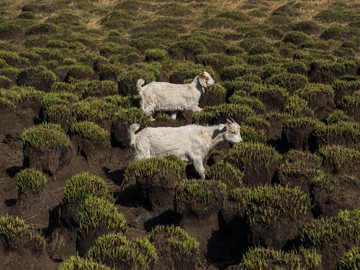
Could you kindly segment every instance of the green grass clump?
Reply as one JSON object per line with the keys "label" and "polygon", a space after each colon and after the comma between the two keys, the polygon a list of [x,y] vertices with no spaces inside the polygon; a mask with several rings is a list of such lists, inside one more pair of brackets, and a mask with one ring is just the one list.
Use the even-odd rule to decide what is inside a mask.
{"label": "green grass clump", "polygon": [[245,124],[250,127],[252,127],[256,129],[263,129],[265,130],[271,127],[271,125],[269,121],[267,120],[262,116],[251,116],[246,119]]}
{"label": "green grass clump", "polygon": [[76,65],[72,65],[68,66],[68,69],[67,80],[71,82],[71,80],[75,79],[76,80],[87,80],[92,79],[94,75],[94,71],[92,67],[80,64],[74,64]]}
{"label": "green grass clump", "polygon": [[326,123],[329,125],[336,124],[342,122],[346,122],[350,120],[350,118],[344,111],[339,109],[335,109],[333,113],[329,115],[326,119]]}
{"label": "green grass clump", "polygon": [[118,75],[117,79],[119,83],[119,90],[121,90],[121,94],[125,95],[132,94],[137,94],[136,87],[135,87],[138,80],[141,78],[145,80],[146,84],[151,82],[156,81],[160,74],[160,65],[156,62],[152,62],[150,63],[136,63],[129,66],[127,70],[124,71]]}
{"label": "green grass clump", "polygon": [[295,91],[295,90],[303,88],[307,85],[308,81],[308,78],[304,75],[300,74],[296,74],[283,72],[279,74],[275,74],[270,77],[266,79],[266,83],[267,83],[271,85],[277,85],[286,89],[291,92]]}
{"label": "green grass clump", "polygon": [[280,173],[285,175],[300,174],[314,174],[315,170],[319,169],[321,164],[321,159],[318,155],[314,154],[312,154],[309,152],[305,152],[297,150],[290,150],[284,162],[279,168]]}
{"label": "green grass clump", "polygon": [[159,238],[163,241],[166,240],[163,250],[158,251],[162,254],[173,249],[179,251],[183,254],[189,255],[191,253],[199,253],[200,249],[200,243],[196,239],[192,237],[184,230],[181,227],[172,225],[157,225],[151,230],[149,234],[151,242],[155,242],[158,235],[165,234],[165,237]]}
{"label": "green grass clump", "polygon": [[116,83],[114,81],[106,80],[96,81],[98,80],[90,80],[92,81],[87,81],[76,83],[74,86],[74,91],[77,93],[81,93],[85,98],[89,96],[98,96],[98,97],[114,95],[118,93],[118,87]]}
{"label": "green grass clump", "polygon": [[77,122],[71,125],[70,130],[71,132],[79,134],[85,138],[90,140],[100,145],[101,144],[105,144],[108,139],[110,139],[110,132],[100,127],[100,126],[93,122],[89,121],[80,121],[82,122]]}
{"label": "green grass clump", "polygon": [[248,167],[254,164],[260,164],[268,168],[272,164],[277,162],[281,160],[282,156],[274,148],[261,143],[244,142],[235,145],[229,150],[227,155],[225,161],[229,162],[243,171]]}
{"label": "green grass clump", "polygon": [[309,75],[309,80],[313,82],[324,83],[332,83],[339,77],[345,75],[355,75],[357,71],[358,67],[357,61],[353,60],[338,60],[340,61],[329,60],[317,59],[319,60],[314,60],[310,63],[312,72]]}
{"label": "green grass clump", "polygon": [[250,106],[238,104],[232,104],[224,103],[226,104],[221,104],[217,106],[214,106],[215,112],[216,117],[220,117],[243,118],[254,115],[255,112],[253,110]]}
{"label": "green grass clump", "polygon": [[62,104],[64,105],[68,105],[71,103],[73,103],[79,101],[79,97],[76,95],[70,92],[67,92],[64,91],[60,92],[54,92],[46,93],[43,97],[41,103],[42,107],[46,109],[50,108],[53,105],[58,105]]}
{"label": "green grass clump", "polygon": [[44,123],[31,127],[27,129],[23,132],[21,136],[23,143],[29,146],[36,148],[49,147],[47,148],[55,149],[69,146],[70,140],[69,138],[59,124],[55,124],[49,123],[44,122]]}
{"label": "green grass clump", "polygon": [[273,186],[268,184],[257,186],[250,189],[238,188],[233,190],[230,195],[235,201],[239,203],[238,207],[241,208],[245,207],[245,212],[251,223],[262,223],[269,224],[278,220],[278,218],[286,216],[296,219],[300,216],[305,215],[311,207],[311,199],[308,193],[301,191],[299,187],[290,188],[289,186],[285,186],[277,185]]}
{"label": "green grass clump", "polygon": [[166,181],[167,175],[168,177],[169,172],[173,172],[180,180],[182,172],[186,169],[187,163],[174,156],[167,156],[164,158],[151,158],[143,160],[136,160],[128,162],[124,169],[125,173],[125,178],[131,177],[129,175],[134,173],[135,177],[144,177],[149,178],[153,177],[157,175],[162,181]]}
{"label": "green grass clump", "polygon": [[57,33],[58,29],[56,26],[56,25],[49,23],[37,23],[37,24],[30,26],[25,32],[26,35],[38,35],[43,34],[52,35]]}
{"label": "green grass clump", "polygon": [[194,202],[199,202],[207,204],[211,203],[214,200],[223,197],[226,191],[226,184],[215,180],[200,180],[194,179],[192,180],[184,180],[180,181],[176,184],[175,191],[175,198],[177,201]]}
{"label": "green grass clump", "polygon": [[99,262],[95,262],[93,259],[89,258],[83,258],[78,255],[76,256],[72,256],[68,258],[63,260],[59,266],[58,270],[72,270],[76,269],[81,270],[111,270],[111,267],[106,266],[103,264]]}
{"label": "green grass clump", "polygon": [[44,66],[34,66],[36,67],[31,67],[23,69],[19,74],[17,80],[17,84],[21,86],[29,86],[33,87],[38,90],[47,91],[51,88],[51,85],[55,82],[57,78],[55,74]]}
{"label": "green grass clump", "polygon": [[248,97],[240,95],[237,95],[236,92],[229,98],[229,102],[233,104],[244,105],[250,106],[255,112],[261,113],[265,111],[265,106],[258,98],[252,97]]}
{"label": "green grass clump", "polygon": [[360,151],[352,148],[347,148],[340,145],[326,145],[319,148],[318,152],[323,161],[323,164],[327,164],[331,166],[331,170],[335,173],[342,171],[345,169],[347,173],[351,173],[354,169],[359,167],[360,163]]}
{"label": "green grass clump", "polygon": [[80,202],[78,206],[76,216],[79,223],[78,231],[88,233],[93,232],[97,230],[120,231],[125,232],[126,228],[126,222],[125,218],[123,214],[118,212],[118,210],[115,205],[105,198],[90,195]]}
{"label": "green grass clump", "polygon": [[207,178],[224,183],[230,188],[235,187],[239,187],[242,183],[242,179],[244,175],[245,174],[231,164],[222,160],[221,161],[217,163],[210,167],[208,171],[206,173]]}
{"label": "green grass clump", "polygon": [[356,269],[360,269],[360,249],[359,247],[355,247],[344,253],[344,254],[340,261],[338,263],[338,269],[343,270],[349,270]]}
{"label": "green grass clump", "polygon": [[283,127],[286,128],[292,128],[292,129],[296,128],[302,130],[315,130],[320,125],[321,127],[325,126],[322,122],[315,118],[305,117],[294,118],[296,117],[292,118],[290,118],[284,121],[283,123]]}
{"label": "green grass clump", "polygon": [[295,251],[285,252],[282,250],[274,250],[273,248],[255,247],[249,250],[243,257],[243,261],[239,266],[240,269],[302,269],[316,269],[320,266],[321,260],[321,255],[318,254],[315,249],[307,249],[300,247],[299,251]]}
{"label": "green grass clump", "polygon": [[360,138],[360,124],[356,122],[348,122],[341,121],[332,124],[324,125],[317,125],[315,131],[315,135],[319,138],[321,143],[327,143],[325,144],[334,143],[334,140],[338,140],[346,144],[350,145],[359,142]]}
{"label": "green grass clump", "polygon": [[321,188],[323,190],[330,193],[338,191],[339,187],[348,185],[351,186],[358,185],[359,181],[357,177],[352,175],[349,175],[345,173],[344,175],[337,175],[335,176],[327,174],[322,170],[317,170],[315,173],[314,177],[311,179],[311,183],[316,186]]}
{"label": "green grass clump", "polygon": [[257,129],[251,126],[246,125],[242,125],[241,128],[241,135],[244,142],[248,142],[257,143],[255,142],[261,143],[265,143],[267,138],[266,135],[266,131],[261,129]]}
{"label": "green grass clump", "polygon": [[300,235],[300,238],[303,243],[310,243],[316,246],[324,246],[332,242],[335,244],[342,241],[345,241],[354,246],[359,244],[360,236],[360,229],[358,225],[360,221],[360,210],[357,209],[353,210],[346,210],[340,211],[338,215],[333,217],[321,217],[316,219],[309,223],[304,225]]}
{"label": "green grass clump", "polygon": [[341,80],[335,80],[332,85],[333,90],[334,88],[336,98],[337,100],[341,100],[342,97],[348,95],[352,95],[356,90],[360,89],[360,80],[349,81]]}
{"label": "green grass clump", "polygon": [[[134,101],[136,98],[137,97],[124,96],[116,94],[117,95],[112,95],[104,97],[103,99],[110,104],[116,107],[120,107],[122,108],[129,109],[134,102]],[[140,99],[140,96],[139,97]]]}
{"label": "green grass clump", "polygon": [[41,192],[47,182],[47,177],[41,172],[34,169],[28,168],[21,171],[17,174],[17,187],[18,189],[21,193],[25,193],[28,188],[30,188],[34,193],[38,193]]}
{"label": "green grass clump", "polygon": [[0,59],[1,59],[5,60],[8,65],[13,66],[18,66],[22,64],[23,63],[21,63],[23,59],[16,53],[10,51],[6,51],[0,50]]}
{"label": "green grass clump", "polygon": [[10,107],[15,109],[18,103],[27,100],[37,101],[41,101],[44,95],[44,92],[33,89],[35,88],[29,87],[13,87],[10,89],[1,89],[0,87],[0,98],[1,98],[4,105],[8,104],[12,106]]}
{"label": "green grass clump", "polygon": [[150,122],[150,119],[143,110],[136,107],[131,107],[127,109],[119,108],[113,113],[111,117],[113,122],[121,121],[127,126],[128,126],[133,123],[136,123],[141,125],[145,125]]}
{"label": "green grass clump", "polygon": [[89,97],[87,98],[79,101],[72,104],[72,109],[75,117],[79,120],[86,120],[90,121],[98,119],[111,119],[111,114],[117,109],[103,99],[98,98],[94,97]]}
{"label": "green grass clump", "polygon": [[89,196],[103,197],[108,200],[112,202],[114,200],[112,196],[109,191],[108,187],[104,180],[100,177],[93,174],[89,174],[88,172],[77,174],[70,178],[72,179],[67,180],[66,185],[64,189],[64,197],[62,202],[63,204],[68,203],[73,203],[80,202]]}
{"label": "green grass clump", "polygon": [[289,31],[285,36],[283,40],[286,43],[290,42],[291,43],[295,45],[300,45],[303,43],[314,41],[313,40],[310,36],[303,32],[299,31]]}
{"label": "green grass clump", "polygon": [[309,102],[306,100],[297,95],[294,95],[289,97],[286,101],[284,105],[283,112],[290,115],[294,117],[313,117],[315,114],[314,110],[313,110],[308,106]]}
{"label": "green grass clump", "polygon": [[168,58],[168,52],[166,50],[160,49],[149,49],[145,50],[145,57],[146,61],[160,61],[164,60]]}
{"label": "green grass clump", "polygon": [[298,22],[293,24],[292,28],[296,31],[300,31],[305,33],[309,35],[311,34],[315,34],[319,32],[321,28],[315,21],[307,20],[305,21],[300,21]]}
{"label": "green grass clump", "polygon": [[300,97],[310,102],[315,100],[320,96],[325,96],[333,98],[335,97],[335,93],[333,89],[330,85],[324,84],[316,84],[310,83],[304,88],[298,90],[297,93]]}
{"label": "green grass clump", "polygon": [[157,260],[158,256],[155,247],[150,242],[148,238],[137,238],[133,240],[128,240],[122,233],[111,233],[99,237],[86,254],[86,258],[90,258],[96,261],[115,268],[116,266],[127,269],[144,269],[152,262]]}
{"label": "green grass clump", "polygon": [[230,56],[223,53],[206,53],[204,54],[200,54],[196,55],[196,59],[198,63],[202,63],[205,66],[210,66],[215,70],[221,73],[224,67],[234,65],[240,62],[242,58],[237,56]]}
{"label": "green grass clump", "polygon": [[238,77],[244,76],[245,74],[252,73],[258,74],[260,73],[260,69],[257,67],[251,65],[241,64],[235,64],[237,65],[228,66],[224,67],[221,76],[222,80],[226,81],[227,80],[233,80]]}
{"label": "green grass clump", "polygon": [[29,241],[33,242],[39,250],[45,249],[45,241],[44,237],[35,232],[31,227],[26,224],[23,219],[6,214],[0,217],[0,237],[5,239],[6,243],[11,243],[15,238],[24,239],[29,239]]}
{"label": "green grass clump", "polygon": [[353,109],[351,108],[356,108],[360,107],[360,91],[355,91],[352,96],[348,96],[348,95],[343,97],[342,99],[338,104],[343,110],[347,111]]}

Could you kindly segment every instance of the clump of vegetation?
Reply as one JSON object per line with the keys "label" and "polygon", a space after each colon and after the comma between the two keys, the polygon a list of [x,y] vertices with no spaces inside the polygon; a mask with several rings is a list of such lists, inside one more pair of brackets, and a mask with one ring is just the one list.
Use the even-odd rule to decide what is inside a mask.
{"label": "clump of vegetation", "polygon": [[72,179],[67,180],[66,185],[64,189],[64,197],[62,202],[63,204],[68,203],[77,203],[82,201],[86,199],[87,197],[92,196],[103,197],[111,202],[115,200],[110,193],[107,185],[104,180],[100,177],[93,174],[89,174],[88,172],[77,174],[70,178]]}
{"label": "clump of vegetation", "polygon": [[47,148],[55,149],[69,146],[70,140],[69,138],[59,124],[55,124],[49,123],[44,122],[44,123],[29,128],[24,131],[21,136],[23,143],[26,145],[36,148],[49,147]]}
{"label": "clump of vegetation", "polygon": [[359,237],[360,233],[358,224],[360,220],[360,210],[356,209],[351,211],[347,210],[340,211],[338,215],[334,217],[321,217],[312,221],[304,226],[300,235],[300,238],[303,243],[307,243],[311,244],[315,246],[326,246],[329,242],[338,243],[342,241],[347,241],[352,247],[359,243]]}
{"label": "clump of vegetation", "polygon": [[111,267],[106,266],[103,264],[99,262],[95,262],[93,259],[89,258],[83,258],[78,255],[76,256],[72,256],[68,258],[63,260],[63,261],[59,266],[58,270],[65,270],[80,269],[105,270],[111,270]]}
{"label": "clump of vegetation", "polygon": [[344,111],[339,109],[335,109],[333,113],[329,115],[326,119],[326,122],[328,125],[335,124],[342,122],[346,122],[350,120],[350,118]]}
{"label": "clump of vegetation", "polygon": [[43,236],[39,235],[36,231],[26,224],[25,224],[24,220],[20,219],[19,217],[15,217],[7,214],[0,217],[0,236],[6,241],[8,248],[14,248],[12,244],[16,238],[22,239],[22,241],[27,241],[31,242],[35,246],[37,250],[41,250],[45,249],[45,240]]}
{"label": "clump of vegetation", "polygon": [[97,144],[105,144],[106,142],[110,137],[110,132],[100,127],[100,126],[93,122],[87,121],[80,121],[82,122],[78,122],[71,125],[70,130],[72,132],[80,135],[87,139],[91,140]]}
{"label": "clump of vegetation", "polygon": [[296,129],[303,130],[315,130],[319,125],[323,127],[324,126],[322,122],[315,118],[306,117],[302,117],[296,118],[298,117],[293,117],[288,119],[283,122],[283,127],[286,128]]}
{"label": "clump of vegetation", "polygon": [[286,43],[290,42],[291,43],[295,45],[300,45],[303,43],[312,42],[313,40],[310,36],[303,32],[299,31],[289,31],[285,36],[283,40]]}
{"label": "clump of vegetation", "polygon": [[210,179],[224,183],[230,188],[238,187],[242,185],[242,179],[244,175],[245,174],[231,164],[222,160],[219,163],[212,165],[206,173],[206,176]]}
{"label": "clump of vegetation", "polygon": [[178,201],[183,201],[188,202],[192,201],[199,202],[206,204],[208,204],[215,200],[223,197],[226,191],[226,184],[215,180],[200,180],[194,179],[192,180],[184,180],[180,181],[176,184],[175,191],[175,199]]}
{"label": "clump of vegetation", "polygon": [[86,120],[91,121],[97,119],[110,119],[112,114],[115,110],[116,109],[103,99],[98,98],[94,97],[89,97],[87,98],[79,101],[72,104],[72,109],[75,117],[79,120]]}
{"label": "clump of vegetation", "polygon": [[261,113],[265,111],[265,106],[258,98],[254,97],[250,97],[239,95],[238,95],[236,91],[229,99],[229,102],[234,104],[243,105],[247,105],[251,107],[254,111],[254,112]]}
{"label": "clump of vegetation", "polygon": [[168,58],[168,52],[166,50],[160,49],[149,49],[145,50],[145,55],[146,61],[160,61],[164,60]]}
{"label": "clump of vegetation", "polygon": [[342,172],[350,173],[359,168],[360,162],[360,151],[352,148],[347,148],[340,145],[326,145],[319,148],[319,154],[323,161],[323,165],[328,165],[333,173],[337,173]]}
{"label": "clump of vegetation", "polygon": [[300,247],[299,251],[295,251],[285,252],[281,250],[274,250],[273,248],[256,247],[252,248],[244,255],[242,263],[239,266],[240,269],[297,269],[316,269],[320,266],[321,260],[321,255],[316,252],[316,249],[307,249]]}
{"label": "clump of vegetation", "polygon": [[306,215],[307,211],[309,211],[311,207],[311,199],[308,193],[301,191],[299,187],[290,188],[289,186],[271,185],[265,184],[266,185],[257,186],[251,189],[238,188],[233,190],[230,195],[238,204],[239,209],[245,207],[245,211],[250,223],[261,223],[268,224],[279,221],[277,220],[285,215],[286,215],[296,220],[299,216]]}
{"label": "clump of vegetation", "polygon": [[243,121],[249,116],[251,116],[255,114],[254,110],[249,106],[248,105],[244,105],[229,103],[224,103],[219,105],[213,106],[204,107],[202,111],[194,113],[192,116],[195,122],[199,122],[205,119],[210,118],[216,117],[217,118],[233,118],[239,123]]}
{"label": "clump of vegetation", "polygon": [[18,190],[22,193],[25,193],[27,189],[31,189],[34,193],[38,193],[41,192],[47,182],[47,177],[41,172],[37,170],[29,168],[28,168],[21,171],[17,174],[17,186]]}
{"label": "clump of vegetation", "polygon": [[44,92],[35,90],[34,88],[30,87],[13,87],[9,89],[1,89],[0,87],[0,104],[11,109],[15,109],[19,103],[20,103],[27,100],[36,101],[41,101],[44,95]]}
{"label": "clump of vegetation", "polygon": [[230,163],[237,167],[243,171],[254,164],[261,164],[267,168],[272,164],[276,163],[281,160],[282,156],[273,148],[264,144],[260,143],[242,142],[244,143],[237,144],[229,150],[225,160]]}
{"label": "clump of vegetation", "polygon": [[279,74],[275,74],[266,79],[266,83],[273,85],[277,85],[286,89],[291,92],[293,92],[298,89],[304,88],[306,86],[308,82],[308,78],[304,75],[300,74],[286,73],[281,73]]}
{"label": "clump of vegetation", "polygon": [[111,116],[113,122],[121,121],[125,124],[124,125],[128,126],[133,123],[137,123],[141,125],[145,125],[149,123],[150,119],[147,115],[142,109],[135,107],[131,107],[127,109],[118,108]]}
{"label": "clump of vegetation", "polygon": [[317,173],[317,170],[320,169],[321,163],[321,158],[317,155],[309,152],[305,152],[297,150],[290,150],[284,162],[280,166],[278,170],[279,174],[278,178],[280,184],[285,185],[290,184],[291,182],[292,186],[301,185],[300,181],[301,181],[303,177],[305,181],[304,185],[306,185],[305,189],[309,187],[311,183],[311,179],[313,179]]}
{"label": "clump of vegetation", "polygon": [[97,80],[90,80],[92,81],[87,81],[76,83],[74,86],[74,91],[83,95],[83,99],[89,96],[95,96],[99,97],[106,96],[114,95],[118,93],[118,88],[117,84],[113,81],[107,80],[95,81]]}
{"label": "clump of vegetation", "polygon": [[348,146],[353,146],[357,144],[360,140],[360,124],[356,122],[348,122],[340,121],[334,124],[322,125],[318,125],[315,130],[315,134],[319,139],[320,144],[332,144],[330,143],[340,144]]}
{"label": "clump of vegetation", "polygon": [[360,249],[359,247],[355,247],[350,250],[344,253],[343,257],[341,259],[338,263],[338,267],[340,270],[344,270],[359,269],[360,267]]}
{"label": "clump of vegetation", "polygon": [[89,233],[93,232],[97,230],[120,231],[125,232],[126,228],[126,222],[125,218],[123,214],[118,212],[118,210],[113,203],[109,202],[110,201],[105,198],[90,195],[80,202],[78,206],[76,216],[79,223],[79,228],[77,229],[81,232]]}
{"label": "clump of vegetation", "polygon": [[161,181],[166,181],[167,177],[168,177],[169,173],[173,173],[179,180],[186,167],[187,163],[182,161],[178,158],[174,156],[168,156],[164,158],[153,158],[142,160],[137,160],[128,162],[124,169],[125,173],[125,179],[129,180],[129,178],[133,175],[136,177],[141,177],[150,178],[156,176],[158,176]]}
{"label": "clump of vegetation", "polygon": [[342,186],[348,185],[352,186],[353,185],[357,185],[359,181],[356,176],[346,174],[333,176],[326,173],[322,170],[317,170],[314,176],[311,181],[313,185],[320,188],[320,189],[330,193],[335,192]]}
{"label": "clump of vegetation", "polygon": [[200,249],[200,244],[196,239],[192,237],[184,230],[181,227],[172,225],[157,225],[149,232],[150,241],[154,243],[159,236],[163,235],[165,236],[159,238],[164,242],[159,251],[160,254],[163,254],[172,250],[176,250],[183,254],[187,255],[191,253],[199,253]]}
{"label": "clump of vegetation", "polygon": [[137,82],[140,78],[144,79],[146,83],[153,82],[151,81],[156,81],[160,74],[160,67],[156,61],[151,63],[136,63],[131,65],[124,71],[118,75],[117,79],[119,83],[119,89],[123,95],[137,94],[136,87],[135,87]]}
{"label": "clump of vegetation", "polygon": [[90,258],[95,261],[100,262],[111,267],[117,267],[129,269],[137,268],[138,269],[144,269],[152,262],[156,261],[158,257],[155,247],[150,242],[148,238],[136,238],[133,240],[128,240],[122,233],[111,233],[99,237],[86,254],[86,258]]}
{"label": "clump of vegetation", "polygon": [[338,61],[330,60],[319,59],[311,61],[311,66],[311,71],[309,75],[309,80],[312,82],[322,83],[326,83],[330,84],[334,82],[336,78],[345,75],[355,75],[358,67],[358,63],[354,60],[346,60]]}
{"label": "clump of vegetation", "polygon": [[302,98],[297,95],[294,95],[290,97],[285,101],[283,112],[288,114],[294,117],[311,117],[315,115],[314,111],[308,106],[308,101]]}
{"label": "clump of vegetation", "polygon": [[296,92],[302,98],[303,98],[309,102],[314,100],[319,96],[325,96],[333,98],[335,97],[335,93],[333,89],[330,85],[322,84],[314,84],[310,83],[305,87]]}
{"label": "clump of vegetation", "polygon": [[55,82],[57,78],[55,74],[54,73],[43,66],[38,66],[34,67],[31,67],[23,69],[19,74],[17,78],[17,84],[21,86],[29,86],[33,87],[38,90],[47,91],[51,88],[51,85]]}
{"label": "clump of vegetation", "polygon": [[246,125],[242,125],[241,128],[241,134],[243,141],[255,143],[256,142],[261,143],[265,143],[267,138],[266,135],[266,131],[262,129],[257,129],[251,126]]}

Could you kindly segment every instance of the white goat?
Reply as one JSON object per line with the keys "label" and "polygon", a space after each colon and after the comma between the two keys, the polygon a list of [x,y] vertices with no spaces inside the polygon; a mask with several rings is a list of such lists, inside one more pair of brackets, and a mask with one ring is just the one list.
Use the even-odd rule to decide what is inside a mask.
{"label": "white goat", "polygon": [[227,119],[227,123],[213,126],[201,126],[193,124],[180,127],[148,127],[135,134],[135,132],[141,127],[137,124],[130,125],[129,129],[131,144],[135,151],[135,159],[138,160],[155,157],[163,157],[167,155],[172,154],[180,158],[185,161],[193,161],[194,167],[201,177],[203,179],[205,179],[205,169],[203,165],[203,161],[209,151],[222,141],[227,141],[233,144],[243,141],[240,134],[240,127],[234,120],[232,121]]}
{"label": "white goat", "polygon": [[207,72],[204,71],[195,77],[192,83],[188,84],[176,84],[165,82],[152,82],[142,87],[145,82],[142,78],[138,80],[136,86],[141,98],[141,109],[154,121],[153,115],[155,111],[170,111],[172,119],[176,119],[177,112],[184,110],[189,110],[194,112],[201,111],[201,108],[198,106],[201,94],[205,92],[204,88],[215,85],[215,82]]}

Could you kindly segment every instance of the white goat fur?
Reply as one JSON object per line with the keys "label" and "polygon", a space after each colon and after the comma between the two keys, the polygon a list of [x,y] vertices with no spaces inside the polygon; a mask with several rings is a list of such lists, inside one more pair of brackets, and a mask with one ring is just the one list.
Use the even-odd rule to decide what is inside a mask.
{"label": "white goat fur", "polygon": [[165,82],[152,82],[142,87],[145,82],[142,78],[138,80],[136,86],[141,98],[141,109],[153,120],[154,120],[153,116],[155,111],[170,111],[173,119],[176,119],[177,112],[184,110],[189,110],[194,112],[201,111],[201,108],[198,106],[201,94],[205,92],[204,88],[215,85],[215,82],[207,72],[203,71],[202,73],[195,77],[192,83],[188,84],[176,84]]}
{"label": "white goat fur", "polygon": [[201,126],[193,124],[180,127],[156,127],[158,128],[149,127],[142,130],[136,134],[134,133],[141,127],[137,124],[130,125],[129,129],[131,144],[135,151],[135,159],[138,160],[155,157],[159,157],[161,158],[167,155],[172,154],[180,158],[185,161],[193,161],[194,167],[201,177],[203,179],[205,179],[205,169],[203,165],[203,161],[209,151],[222,141],[227,141],[231,143],[237,143],[242,141],[240,133],[240,126],[234,121],[227,120],[229,123],[212,126]]}

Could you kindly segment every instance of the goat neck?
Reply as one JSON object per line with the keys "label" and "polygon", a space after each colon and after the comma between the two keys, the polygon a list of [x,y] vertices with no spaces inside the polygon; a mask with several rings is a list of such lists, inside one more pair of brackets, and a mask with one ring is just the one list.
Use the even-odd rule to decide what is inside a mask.
{"label": "goat neck", "polygon": [[217,124],[216,126],[204,127],[203,128],[201,131],[201,136],[205,144],[209,151],[214,148],[217,144],[225,140],[224,136],[223,135],[224,131],[219,130],[219,126]]}
{"label": "goat neck", "polygon": [[205,89],[204,88],[200,83],[198,78],[196,76],[190,85],[194,86],[195,88],[199,90],[201,94],[205,93]]}

